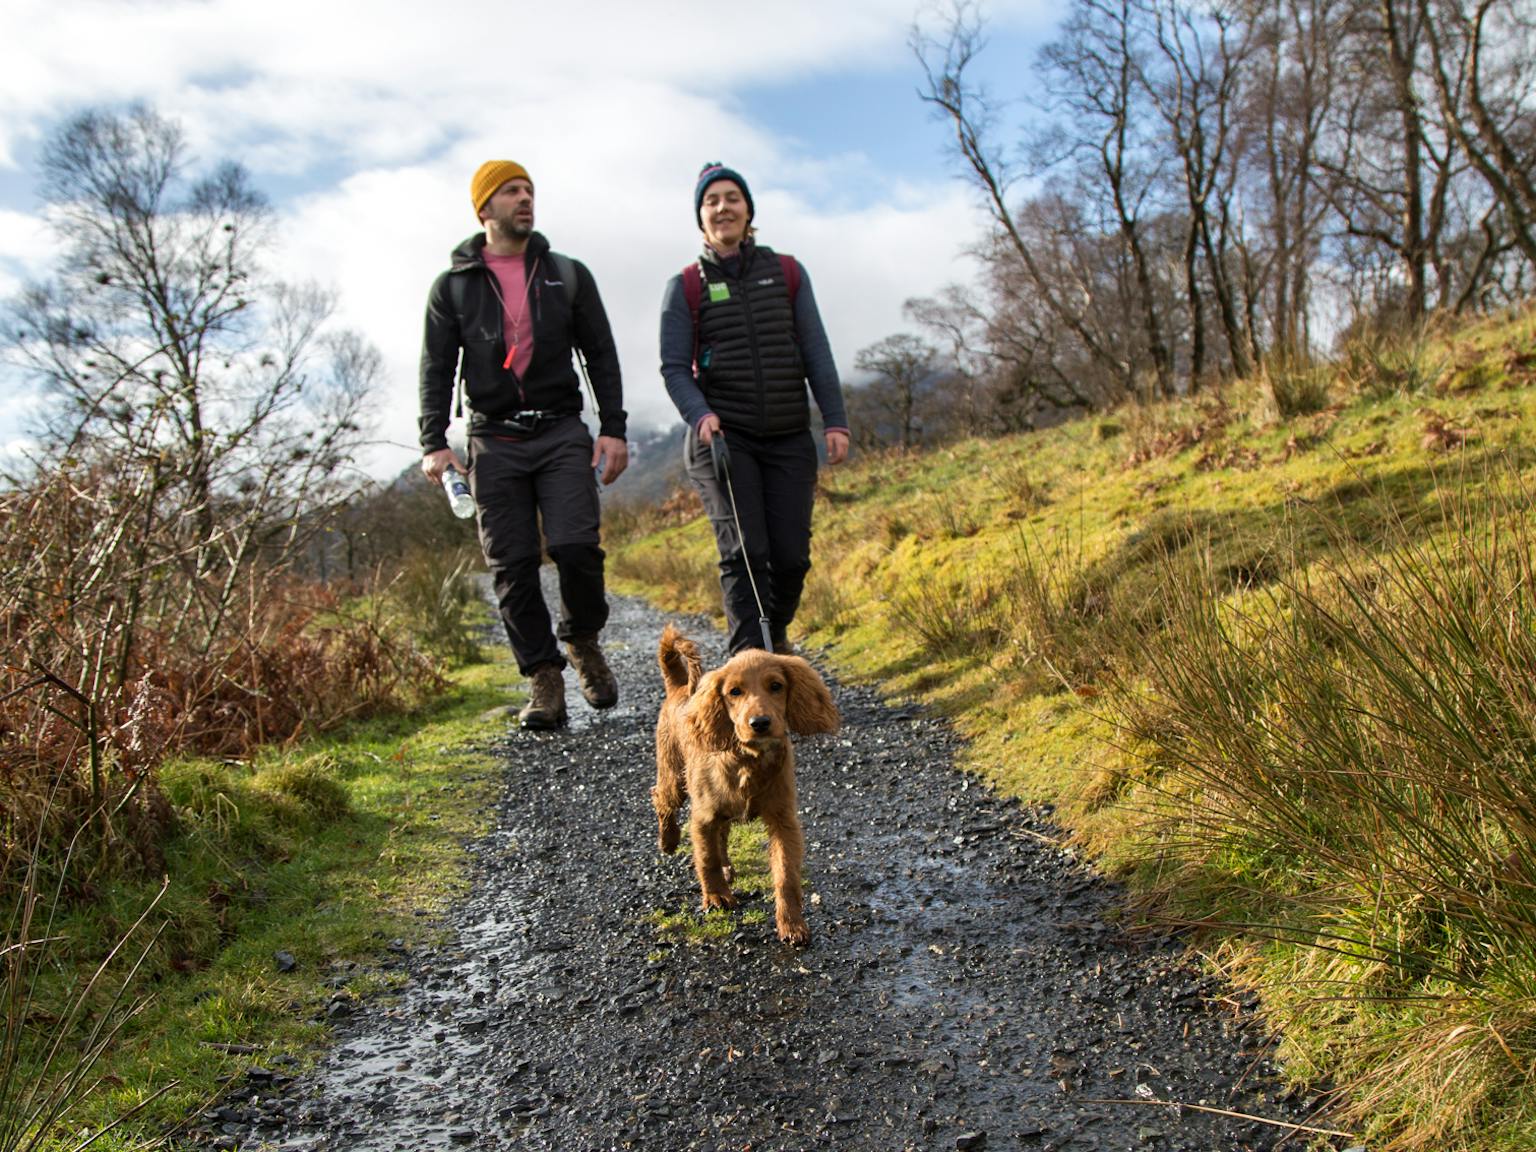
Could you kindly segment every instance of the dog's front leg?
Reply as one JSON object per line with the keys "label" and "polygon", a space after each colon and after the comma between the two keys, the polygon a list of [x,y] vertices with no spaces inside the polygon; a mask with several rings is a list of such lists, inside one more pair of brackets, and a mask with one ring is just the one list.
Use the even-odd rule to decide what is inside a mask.
{"label": "dog's front leg", "polygon": [[657,781],[651,793],[658,824],[658,848],[661,853],[670,855],[677,849],[680,839],[680,824],[679,815],[685,796],[683,757],[671,724],[667,723],[665,712],[656,733],[657,769]]}
{"label": "dog's front leg", "polygon": [[728,864],[727,848],[731,821],[728,817],[695,815],[689,824],[695,869],[701,891],[703,909],[734,908],[738,902],[731,890],[725,871]]}
{"label": "dog's front leg", "polygon": [[774,890],[777,934],[782,941],[801,946],[809,943],[810,933],[803,916],[803,903],[801,870],[804,850],[803,832],[797,817],[792,812],[786,817],[773,817],[765,814],[764,820],[769,840],[769,861]]}

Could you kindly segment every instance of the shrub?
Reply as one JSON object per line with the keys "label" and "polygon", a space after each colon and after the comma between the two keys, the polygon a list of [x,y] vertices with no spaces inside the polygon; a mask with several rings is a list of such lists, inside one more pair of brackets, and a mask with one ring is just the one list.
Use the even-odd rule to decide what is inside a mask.
{"label": "shrub", "polygon": [[1381,400],[1400,395],[1411,395],[1432,388],[1440,379],[1445,367],[1443,356],[1438,354],[1427,329],[1420,328],[1406,331],[1371,329],[1361,332],[1348,341],[1339,357],[1338,374],[1344,385],[1357,395],[1370,400]]}
{"label": "shrub", "polygon": [[454,666],[473,664],[481,658],[480,640],[485,630],[485,600],[479,585],[480,557],[463,550],[417,549],[403,561],[387,592],[391,601],[398,606],[407,629],[424,649]]}

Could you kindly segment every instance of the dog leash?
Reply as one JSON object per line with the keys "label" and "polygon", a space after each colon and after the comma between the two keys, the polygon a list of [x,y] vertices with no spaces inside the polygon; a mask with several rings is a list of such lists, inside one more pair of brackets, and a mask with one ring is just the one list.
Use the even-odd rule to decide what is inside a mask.
{"label": "dog leash", "polygon": [[729,452],[723,431],[717,428],[709,442],[713,468],[716,478],[726,489],[730,503],[733,520],[742,546],[742,558],[759,612],[759,621],[765,651],[773,651],[770,624],[765,611],[748,556],[730,477],[730,466]]}

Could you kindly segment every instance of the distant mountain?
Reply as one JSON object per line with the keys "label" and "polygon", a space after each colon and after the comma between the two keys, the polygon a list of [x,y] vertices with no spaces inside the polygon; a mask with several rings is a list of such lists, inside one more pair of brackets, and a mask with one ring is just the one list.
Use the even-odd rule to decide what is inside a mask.
{"label": "distant mountain", "polygon": [[631,433],[629,441],[629,468],[607,493],[629,504],[653,504],[662,502],[676,489],[688,485],[683,466],[683,446],[685,427],[680,421],[664,429],[652,428]]}

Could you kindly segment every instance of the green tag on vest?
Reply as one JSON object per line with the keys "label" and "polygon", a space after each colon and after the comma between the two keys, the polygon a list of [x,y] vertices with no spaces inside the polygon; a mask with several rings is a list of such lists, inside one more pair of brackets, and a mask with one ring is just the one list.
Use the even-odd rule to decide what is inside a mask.
{"label": "green tag on vest", "polygon": [[720,282],[711,282],[709,285],[709,297],[711,301],[720,301],[729,298],[730,293],[728,284]]}

